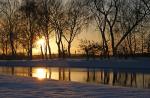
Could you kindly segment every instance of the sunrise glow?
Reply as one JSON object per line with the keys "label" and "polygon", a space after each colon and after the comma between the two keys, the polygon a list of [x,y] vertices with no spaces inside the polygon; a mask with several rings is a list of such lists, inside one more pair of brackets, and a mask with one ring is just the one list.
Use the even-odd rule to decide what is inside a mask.
{"label": "sunrise glow", "polygon": [[44,47],[45,45],[45,41],[42,37],[41,39],[37,40],[37,46],[39,46],[42,47],[40,46]]}

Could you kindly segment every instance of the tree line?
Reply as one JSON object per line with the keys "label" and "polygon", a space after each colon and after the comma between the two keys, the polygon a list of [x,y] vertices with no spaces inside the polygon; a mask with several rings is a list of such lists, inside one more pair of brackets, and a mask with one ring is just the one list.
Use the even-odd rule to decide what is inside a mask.
{"label": "tree line", "polygon": [[[71,58],[71,51],[72,43],[77,35],[79,35],[84,29],[89,28],[89,24],[96,24],[95,31],[100,33],[101,40],[100,38],[101,43],[93,42],[89,45],[85,42],[90,42],[82,40],[79,46],[87,55],[89,50],[89,52],[95,55],[99,53],[103,56],[107,56],[111,55],[116,56],[121,54],[134,55],[138,53],[150,53],[150,37],[149,28],[150,24],[149,20],[150,12],[150,1],[148,0],[87,0],[70,0],[66,2],[63,0],[22,0],[21,2],[18,0],[6,0],[4,1],[0,1],[0,49],[3,55],[11,55],[11,57],[14,57],[21,53],[25,55],[30,59],[34,58],[33,57],[33,50],[34,44],[38,37],[44,37],[45,41],[45,46],[43,52],[43,48],[41,45],[41,51],[43,58],[48,59],[52,58],[51,48],[51,44],[50,39],[55,36],[55,41],[57,45],[58,51],[58,57],[65,57],[67,51],[67,55]],[[67,49],[65,48],[65,43],[67,43]]]}

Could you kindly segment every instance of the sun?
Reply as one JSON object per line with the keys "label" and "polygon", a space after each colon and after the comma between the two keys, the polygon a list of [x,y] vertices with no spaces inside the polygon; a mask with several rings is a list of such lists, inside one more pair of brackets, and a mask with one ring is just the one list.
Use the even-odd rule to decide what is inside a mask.
{"label": "sun", "polygon": [[37,45],[41,47],[42,46],[43,48],[45,44],[45,40],[42,38],[37,41]]}
{"label": "sun", "polygon": [[[39,38],[37,38],[37,40],[35,42],[35,47],[33,47],[33,54],[35,55],[39,55],[41,52],[41,48],[42,50],[45,54],[46,42],[45,37],[43,36]],[[55,38],[50,38],[49,40],[49,44],[51,49],[51,53],[56,54],[54,53],[58,53],[57,45],[55,41]]]}

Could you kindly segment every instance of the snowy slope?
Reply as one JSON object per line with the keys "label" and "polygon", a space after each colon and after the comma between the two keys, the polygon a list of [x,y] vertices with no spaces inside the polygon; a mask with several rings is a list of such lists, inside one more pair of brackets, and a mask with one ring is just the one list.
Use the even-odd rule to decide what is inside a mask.
{"label": "snowy slope", "polygon": [[143,89],[129,88],[115,87],[103,85],[89,84],[83,84],[72,82],[57,81],[51,80],[39,80],[35,78],[16,77],[12,76],[2,76],[1,74],[0,79],[0,98],[150,98],[150,89]]}

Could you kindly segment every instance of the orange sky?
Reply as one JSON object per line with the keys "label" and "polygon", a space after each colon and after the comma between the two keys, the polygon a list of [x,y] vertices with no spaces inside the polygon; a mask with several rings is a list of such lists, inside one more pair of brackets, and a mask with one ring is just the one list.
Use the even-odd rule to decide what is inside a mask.
{"label": "orange sky", "polygon": [[[100,35],[98,31],[96,31],[95,27],[97,26],[94,25],[90,25],[90,27],[82,32],[82,33],[78,35],[75,39],[72,44],[71,52],[74,53],[75,53],[75,50],[78,54],[79,52],[79,45],[78,47],[80,40],[80,39],[84,39],[91,40],[98,42],[100,41]],[[57,46],[55,42],[55,38],[53,38],[49,41],[51,42],[51,47],[52,53],[57,53]],[[37,46],[36,48],[33,48],[33,53],[36,54],[40,54],[41,50],[40,49],[40,44],[37,42],[39,41],[36,42]],[[67,45],[64,46],[67,47]]]}

